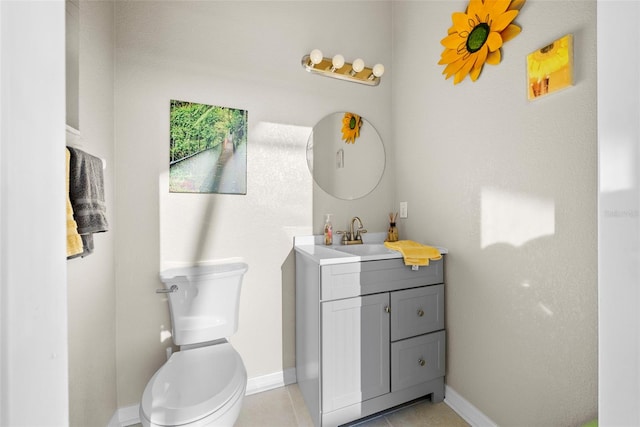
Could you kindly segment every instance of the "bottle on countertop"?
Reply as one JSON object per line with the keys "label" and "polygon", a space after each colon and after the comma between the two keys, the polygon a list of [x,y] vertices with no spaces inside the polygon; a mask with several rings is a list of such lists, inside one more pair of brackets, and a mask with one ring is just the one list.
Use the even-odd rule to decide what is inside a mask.
{"label": "bottle on countertop", "polygon": [[331,221],[331,214],[326,214],[325,216],[324,233],[324,244],[327,245],[332,245],[333,243],[333,229]]}
{"label": "bottle on countertop", "polygon": [[394,242],[399,240],[398,231],[396,224],[397,213],[393,214],[394,213],[390,213],[389,216],[389,227],[386,241],[390,242]]}

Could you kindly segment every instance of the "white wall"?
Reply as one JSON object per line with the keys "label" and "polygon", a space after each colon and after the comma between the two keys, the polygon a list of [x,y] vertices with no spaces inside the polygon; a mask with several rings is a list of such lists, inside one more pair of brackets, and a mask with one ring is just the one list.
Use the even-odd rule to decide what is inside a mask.
{"label": "white wall", "polygon": [[[451,13],[465,9],[467,1],[394,2],[393,123],[397,174],[396,201],[408,201],[409,219],[399,221],[400,236],[448,247],[446,278],[448,359],[446,383],[499,425],[577,425],[597,416],[597,303],[596,34],[596,2],[542,1],[528,0],[516,20],[523,32],[503,46],[503,61],[497,66],[486,65],[477,82],[465,81],[455,86],[441,74],[444,67],[437,65],[443,48],[439,43],[451,25]],[[568,33],[574,34],[576,86],[534,102],[527,101],[525,55]]]}
{"label": "white wall", "polygon": [[640,3],[631,1],[606,1],[598,3],[598,111],[599,163],[599,335],[599,424],[605,426],[619,426],[640,425],[640,340],[639,243],[640,177],[638,173],[640,96],[640,34],[636,24],[640,18]]}
{"label": "white wall", "polygon": [[[244,359],[250,378],[275,373],[295,366],[295,321],[292,237],[297,234],[321,233],[322,212],[334,213],[336,227],[344,225],[352,215],[360,215],[371,231],[383,231],[391,199],[392,172],[387,172],[380,187],[370,196],[357,202],[338,202],[314,186],[306,165],[305,149],[311,127],[324,116],[335,111],[357,111],[373,124],[386,142],[390,141],[390,86],[387,81],[374,88],[311,75],[302,69],[300,59],[313,48],[321,48],[327,57],[340,52],[349,60],[361,56],[369,63],[390,63],[390,3],[384,2],[117,2],[116,7],[116,192],[118,233],[116,247],[118,370],[118,402],[120,407],[138,402],[146,382],[164,361],[166,347],[170,346],[170,321],[166,300],[154,293],[160,269],[177,262],[243,257],[249,264],[242,291],[239,331],[231,340]],[[246,195],[168,194],[169,101],[173,99],[245,109],[249,115]]]}
{"label": "white wall", "polygon": [[68,423],[67,365],[68,361],[67,345],[65,233],[65,163],[64,142],[65,100],[64,85],[65,7],[63,1],[39,2],[4,2],[0,3],[0,185],[0,425],[64,425]]}
{"label": "white wall", "polygon": [[110,231],[94,235],[95,252],[88,256],[67,261],[68,281],[70,426],[106,425],[116,409],[116,344],[115,329],[116,315],[114,259],[114,241],[117,230],[115,219],[114,179],[117,169],[114,157],[114,3],[107,1],[79,1],[79,78],[77,85],[79,96],[77,100],[79,129],[81,133],[80,149],[106,160],[105,179],[105,198]]}

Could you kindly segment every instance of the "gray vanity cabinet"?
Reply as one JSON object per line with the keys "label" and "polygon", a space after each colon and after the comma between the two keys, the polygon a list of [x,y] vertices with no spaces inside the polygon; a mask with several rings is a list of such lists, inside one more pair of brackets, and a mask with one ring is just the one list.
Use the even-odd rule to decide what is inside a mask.
{"label": "gray vanity cabinet", "polygon": [[403,259],[393,259],[322,265],[310,257],[296,253],[296,357],[297,379],[309,411],[316,426],[334,426],[353,421],[430,394],[435,402],[444,399],[445,350],[443,260],[431,262],[429,266],[415,270],[404,265]]}

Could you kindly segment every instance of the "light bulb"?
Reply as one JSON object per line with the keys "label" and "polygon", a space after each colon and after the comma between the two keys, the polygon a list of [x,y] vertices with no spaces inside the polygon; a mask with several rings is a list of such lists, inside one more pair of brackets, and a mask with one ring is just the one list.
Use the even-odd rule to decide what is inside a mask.
{"label": "light bulb", "polygon": [[344,58],[342,55],[338,54],[333,57],[332,61],[332,65],[331,72],[333,72],[343,67],[345,62]]}
{"label": "light bulb", "polygon": [[385,70],[383,65],[381,64],[376,64],[373,68],[371,73],[368,78],[368,80],[374,80],[376,77],[379,78],[383,75]]}
{"label": "light bulb", "polygon": [[313,49],[310,53],[310,60],[311,64],[310,64],[312,67],[318,64],[323,60],[323,56],[322,52],[318,49]]}
{"label": "light bulb", "polygon": [[357,73],[361,72],[364,68],[364,61],[361,59],[359,58],[353,61],[351,75],[353,76]]}

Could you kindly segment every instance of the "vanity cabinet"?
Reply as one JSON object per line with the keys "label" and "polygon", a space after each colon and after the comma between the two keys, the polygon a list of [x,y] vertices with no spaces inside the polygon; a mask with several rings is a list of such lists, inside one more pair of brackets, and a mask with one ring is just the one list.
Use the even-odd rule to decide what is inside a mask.
{"label": "vanity cabinet", "polygon": [[356,420],[430,394],[435,402],[444,399],[445,350],[443,260],[433,261],[427,266],[415,270],[404,265],[403,259],[391,259],[322,265],[312,258],[296,252],[296,358],[297,380],[312,418],[317,426],[335,426]]}

